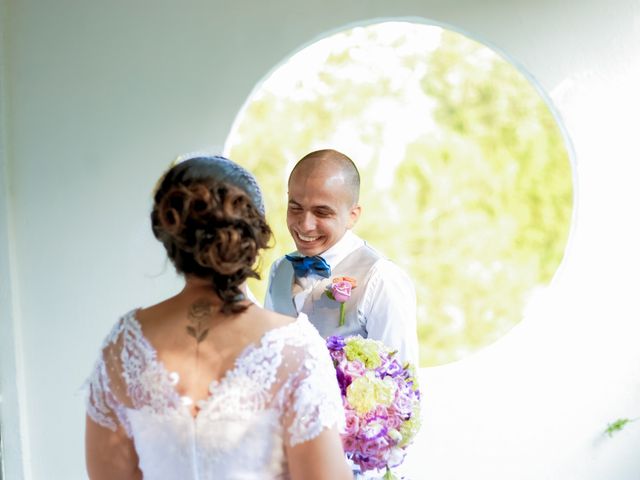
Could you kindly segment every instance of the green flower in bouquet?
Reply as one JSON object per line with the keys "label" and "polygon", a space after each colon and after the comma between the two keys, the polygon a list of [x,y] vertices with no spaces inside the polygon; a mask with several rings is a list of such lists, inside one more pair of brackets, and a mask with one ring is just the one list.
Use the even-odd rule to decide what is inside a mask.
{"label": "green flower in bouquet", "polygon": [[359,360],[364,365],[366,369],[373,369],[377,368],[381,365],[380,350],[380,346],[375,342],[368,339],[368,341],[360,337],[352,337],[346,341],[344,349],[346,356],[349,361]]}
{"label": "green flower in bouquet", "polygon": [[388,406],[392,404],[395,395],[396,387],[392,380],[376,378],[374,372],[367,372],[364,376],[357,378],[351,383],[347,389],[347,399],[352,408],[359,414],[366,414],[375,408],[379,405]]}

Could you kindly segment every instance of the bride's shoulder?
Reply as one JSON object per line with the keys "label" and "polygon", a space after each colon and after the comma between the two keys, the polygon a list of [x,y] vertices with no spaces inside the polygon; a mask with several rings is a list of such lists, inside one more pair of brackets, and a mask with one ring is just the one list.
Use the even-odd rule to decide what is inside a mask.
{"label": "bride's shoulder", "polygon": [[301,314],[295,318],[291,318],[291,322],[281,330],[281,336],[284,345],[288,346],[293,354],[303,358],[313,358],[324,355],[327,351],[325,341],[321,336],[316,328],[309,320],[305,314]]}
{"label": "bride's shoulder", "polygon": [[[112,326],[105,338],[104,338],[102,347],[103,349],[118,342],[120,339],[127,338],[136,338],[135,332],[140,330],[139,328],[139,324],[136,318],[136,314],[139,309],[137,308],[131,310],[120,316]],[[127,334],[133,331],[133,337]]]}
{"label": "bride's shoulder", "polygon": [[270,326],[266,329],[271,331],[284,339],[305,339],[311,341],[321,340],[320,335],[315,327],[310,322],[306,314],[301,313],[296,317],[292,317],[266,310],[262,310],[266,323]]}
{"label": "bride's shoulder", "polygon": [[297,327],[297,333],[309,341],[315,343],[320,343],[324,344],[324,340],[317,329],[310,321],[307,315],[301,312],[295,320],[295,323]]}

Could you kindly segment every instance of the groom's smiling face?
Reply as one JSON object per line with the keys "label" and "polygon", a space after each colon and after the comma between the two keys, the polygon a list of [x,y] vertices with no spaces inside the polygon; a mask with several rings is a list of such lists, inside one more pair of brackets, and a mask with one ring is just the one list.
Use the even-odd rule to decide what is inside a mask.
{"label": "groom's smiling face", "polygon": [[302,255],[309,256],[321,254],[330,248],[342,238],[346,231],[354,225],[360,213],[359,205],[355,205],[352,190],[346,185],[344,177],[341,172],[333,169],[328,165],[312,168],[303,168],[293,173],[289,182],[287,217],[288,228],[298,250]]}

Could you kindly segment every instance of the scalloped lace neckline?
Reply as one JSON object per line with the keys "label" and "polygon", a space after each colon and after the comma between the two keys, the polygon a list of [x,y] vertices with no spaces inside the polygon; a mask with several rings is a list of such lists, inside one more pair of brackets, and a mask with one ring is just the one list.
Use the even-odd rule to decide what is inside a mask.
{"label": "scalloped lace neckline", "polygon": [[[292,329],[300,326],[300,323],[307,315],[301,314],[292,322],[266,330],[257,340],[246,345],[236,357],[233,362],[233,366],[226,370],[219,379],[212,379],[208,384],[208,393],[206,397],[197,400],[185,395],[180,395],[177,387],[180,381],[178,372],[171,372],[158,357],[158,352],[145,335],[141,325],[136,315],[139,309],[134,309],[125,318],[137,332],[143,347],[150,356],[150,360],[166,379],[166,388],[174,397],[180,406],[179,410],[184,412],[196,422],[200,414],[213,399],[216,390],[221,388],[243,367],[243,363],[250,354],[267,348],[271,339]],[[194,416],[188,407],[193,403],[198,407]],[[178,380],[174,383],[170,381],[174,374],[178,376]],[[188,399],[190,403],[184,403],[183,399]]]}

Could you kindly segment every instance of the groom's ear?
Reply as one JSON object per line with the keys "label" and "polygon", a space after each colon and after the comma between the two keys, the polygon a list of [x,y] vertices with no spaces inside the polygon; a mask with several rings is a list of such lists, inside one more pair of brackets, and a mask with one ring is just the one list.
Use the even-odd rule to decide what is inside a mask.
{"label": "groom's ear", "polygon": [[350,215],[348,224],[348,228],[351,229],[356,223],[359,218],[362,209],[360,205],[359,204],[355,204],[351,209],[349,215]]}

